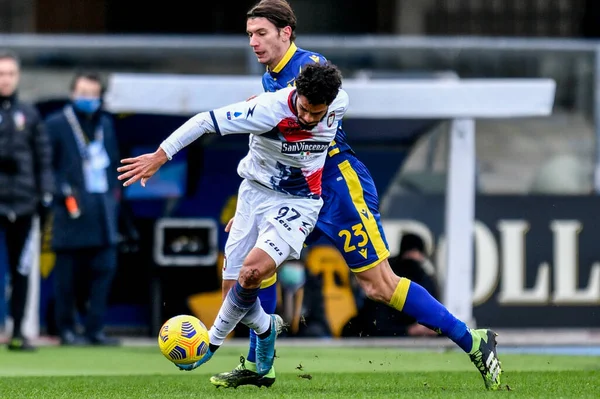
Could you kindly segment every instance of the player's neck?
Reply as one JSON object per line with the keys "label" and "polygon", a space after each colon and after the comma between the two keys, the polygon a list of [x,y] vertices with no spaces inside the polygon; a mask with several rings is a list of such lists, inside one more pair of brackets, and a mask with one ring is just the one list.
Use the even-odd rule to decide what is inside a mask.
{"label": "player's neck", "polygon": [[268,64],[267,63],[267,67],[268,71],[274,71],[284,57],[285,53],[284,53],[274,61]]}
{"label": "player's neck", "polygon": [[295,52],[297,48],[294,42],[290,42],[287,48],[283,51],[281,53],[273,62],[268,64],[267,67],[269,71],[279,72],[289,61]]}

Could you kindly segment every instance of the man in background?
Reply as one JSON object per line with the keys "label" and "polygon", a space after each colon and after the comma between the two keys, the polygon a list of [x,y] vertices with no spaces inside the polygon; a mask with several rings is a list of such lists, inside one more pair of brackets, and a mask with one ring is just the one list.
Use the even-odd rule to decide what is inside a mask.
{"label": "man in background", "polygon": [[[83,72],[75,75],[71,85],[71,102],[47,118],[47,127],[53,148],[53,168],[59,191],[53,207],[53,224],[52,247],[56,254],[56,264],[54,269],[56,294],[55,305],[56,322],[62,345],[90,344],[95,345],[117,345],[118,341],[103,334],[104,319],[110,290],[116,268],[118,233],[117,205],[120,194],[116,171],[119,160],[117,143],[112,120],[101,109],[104,89],[100,74],[93,72]],[[83,338],[76,334],[75,299],[82,290],[85,295],[85,330]]]}
{"label": "man in background", "polygon": [[[386,337],[399,336],[438,336],[437,332],[417,322],[415,318],[404,313],[398,312],[384,304],[365,298],[364,303],[357,316],[348,322],[344,329],[343,335],[350,336]],[[400,250],[398,255],[389,259],[390,266],[395,274],[415,282],[428,291],[431,296],[439,300],[439,291],[433,275],[434,270],[426,256],[423,240],[419,236],[412,234],[404,234],[400,243]]]}
{"label": "man in background", "polygon": [[[12,292],[10,302],[10,308],[14,326],[11,340],[8,345],[9,350],[22,351],[35,349],[22,333],[22,327],[28,290],[29,276],[34,259],[32,233],[34,216],[39,213],[42,220],[52,201],[54,186],[51,170],[51,152],[47,136],[42,124],[40,116],[33,106],[19,100],[17,94],[20,72],[20,63],[17,55],[11,52],[0,50],[0,239],[4,240],[7,254]],[[0,287],[0,295],[4,295],[4,287]]]}

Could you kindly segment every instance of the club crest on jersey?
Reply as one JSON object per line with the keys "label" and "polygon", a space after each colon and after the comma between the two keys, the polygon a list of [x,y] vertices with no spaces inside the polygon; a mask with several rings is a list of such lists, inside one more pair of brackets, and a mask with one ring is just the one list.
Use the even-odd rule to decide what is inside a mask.
{"label": "club crest on jersey", "polygon": [[327,126],[330,127],[332,126],[335,120],[335,111],[333,111],[328,115],[327,120]]}

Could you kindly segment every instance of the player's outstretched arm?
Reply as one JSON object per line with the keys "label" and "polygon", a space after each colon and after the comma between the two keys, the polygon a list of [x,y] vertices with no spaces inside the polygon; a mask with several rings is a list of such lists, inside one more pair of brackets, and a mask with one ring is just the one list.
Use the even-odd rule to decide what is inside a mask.
{"label": "player's outstretched arm", "polygon": [[148,179],[157,172],[160,167],[185,147],[205,134],[212,133],[217,133],[221,135],[232,134],[259,134],[269,131],[274,125],[274,118],[269,108],[274,99],[265,96],[264,98],[254,98],[208,112],[201,112],[188,120],[164,140],[157,151],[132,158],[123,159],[120,163],[125,164],[117,169],[120,174],[118,180],[126,180],[123,186],[128,186],[138,181],[144,186]]}
{"label": "player's outstretched arm", "polygon": [[147,180],[156,173],[163,164],[168,160],[167,155],[163,149],[161,147],[153,153],[144,154],[137,157],[120,160],[123,165],[116,170],[121,173],[118,177],[119,180],[126,180],[122,186],[128,186],[136,182],[141,180],[141,185],[145,186]]}

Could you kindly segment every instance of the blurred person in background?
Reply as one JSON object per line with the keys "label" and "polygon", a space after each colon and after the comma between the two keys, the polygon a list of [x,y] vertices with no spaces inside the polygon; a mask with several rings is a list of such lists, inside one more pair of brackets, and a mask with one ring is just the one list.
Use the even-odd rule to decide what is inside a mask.
{"label": "blurred person in background", "polygon": [[281,294],[278,299],[278,313],[283,315],[284,320],[289,324],[287,336],[306,337],[330,337],[331,333],[325,311],[325,299],[323,293],[323,276],[311,273],[305,262],[305,248],[302,258],[297,261],[290,261],[283,264],[278,271],[278,287]]}
{"label": "blurred person in background", "polygon": [[[440,295],[435,276],[435,269],[426,255],[424,242],[420,236],[413,234],[404,234],[400,243],[400,250],[398,255],[389,259],[390,266],[396,275],[407,278],[415,282],[427,290],[435,299],[440,300]],[[416,318],[401,313],[398,321],[406,326],[406,335],[413,336],[438,336],[437,332],[416,322]],[[398,312],[390,312],[397,318]],[[387,307],[386,311],[391,310]]]}
{"label": "blurred person in background", "polygon": [[280,300],[278,300],[278,308],[277,313],[281,315],[284,320],[289,326],[287,333],[290,335],[295,335],[298,333],[301,316],[303,299],[304,299],[304,286],[306,282],[306,268],[304,264],[300,259],[295,261],[287,261],[279,267],[277,272],[278,278],[278,286],[280,294]]}
{"label": "blurred person in background", "polygon": [[[349,321],[344,328],[343,336],[367,336],[371,337],[408,336],[438,336],[437,332],[432,329],[418,323],[416,319],[404,313],[398,312],[384,304],[365,298],[358,315]],[[398,255],[389,259],[390,266],[395,274],[408,279],[418,284],[427,290],[432,297],[439,299],[439,291],[433,274],[434,270],[424,251],[424,242],[419,236],[412,234],[404,234],[400,243],[400,250]]]}
{"label": "blurred person in background", "polygon": [[[62,345],[118,345],[119,341],[104,334],[103,330],[108,298],[117,264],[118,223],[117,210],[120,193],[116,170],[119,162],[118,148],[112,119],[102,110],[103,83],[99,74],[94,72],[79,72],[72,79],[70,102],[62,109],[50,115],[46,122],[53,149],[53,167],[57,184],[57,196],[53,206],[52,247],[56,254],[55,275],[55,312],[57,328]],[[76,300],[78,292],[85,292],[85,329],[83,337],[76,334]]]}
{"label": "blurred person in background", "polygon": [[[13,320],[13,333],[8,345],[9,350],[24,351],[35,349],[21,331],[24,316],[28,291],[29,276],[34,259],[32,234],[34,217],[37,213],[43,226],[47,211],[52,201],[54,189],[53,177],[51,169],[51,151],[48,139],[39,114],[33,106],[18,99],[17,90],[20,74],[20,63],[17,55],[9,51],[0,50],[0,239],[4,240],[7,254],[12,292],[10,309]],[[0,295],[4,295],[4,287],[0,287]]]}
{"label": "blurred person in background", "polygon": [[305,281],[303,287],[303,296],[300,321],[297,336],[306,338],[327,337],[331,337],[332,334],[325,310],[325,297],[323,291],[323,275],[314,273],[307,267],[305,267]]}

